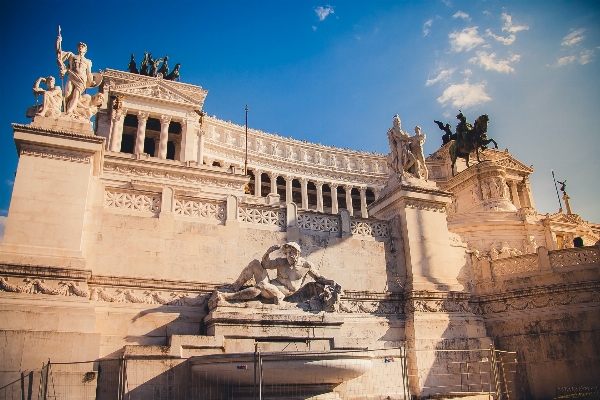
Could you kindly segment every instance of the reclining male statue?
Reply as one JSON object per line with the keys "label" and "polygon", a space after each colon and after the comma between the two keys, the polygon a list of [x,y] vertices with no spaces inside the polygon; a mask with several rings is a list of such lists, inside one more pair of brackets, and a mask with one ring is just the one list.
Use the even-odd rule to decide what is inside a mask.
{"label": "reclining male statue", "polygon": [[[320,293],[327,292],[329,297],[334,297],[333,301],[336,303],[341,292],[341,287],[334,281],[323,277],[312,263],[300,257],[301,250],[299,245],[293,241],[280,246],[276,245],[269,248],[262,258],[262,261],[254,260],[245,268],[233,284],[227,285],[224,289],[231,289],[233,293],[216,292],[216,302],[229,301],[248,301],[261,296],[267,299],[272,299],[277,306],[286,298],[290,297],[308,285],[303,285],[307,275],[311,276],[320,287]],[[280,248],[286,257],[270,260],[270,253]],[[266,269],[277,269],[277,275],[275,279],[270,280]],[[255,286],[240,290],[253,276],[255,281]],[[318,294],[313,291],[313,295]]]}

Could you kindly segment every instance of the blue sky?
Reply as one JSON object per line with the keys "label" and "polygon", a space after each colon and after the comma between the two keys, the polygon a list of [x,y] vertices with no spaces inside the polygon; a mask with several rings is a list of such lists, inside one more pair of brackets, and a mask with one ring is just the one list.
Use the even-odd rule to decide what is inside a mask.
{"label": "blue sky", "polygon": [[204,109],[211,115],[243,125],[245,104],[250,108],[249,125],[268,132],[355,150],[389,152],[386,135],[395,113],[399,113],[406,131],[419,124],[427,136],[425,155],[439,148],[442,133],[432,121],[438,119],[455,125],[455,116],[460,108],[470,121],[487,112],[490,118],[488,134],[525,164],[535,166],[531,181],[538,212],[557,212],[558,206],[550,169],[561,180],[566,179],[573,210],[589,221],[600,222],[600,155],[600,3],[596,1],[368,1],[184,1],[56,2],[0,0],[0,47],[5,58],[0,67],[3,80],[0,99],[0,217],[7,214],[17,161],[10,122],[27,123],[25,109],[36,102],[30,89],[38,76],[58,75],[53,48],[58,24],[62,25],[63,49],[74,51],[79,40],[87,43],[94,71],[107,68],[125,70],[132,52],[140,62],[145,50],[159,57],[169,54],[170,67],[180,62],[182,82],[200,85],[209,91]]}

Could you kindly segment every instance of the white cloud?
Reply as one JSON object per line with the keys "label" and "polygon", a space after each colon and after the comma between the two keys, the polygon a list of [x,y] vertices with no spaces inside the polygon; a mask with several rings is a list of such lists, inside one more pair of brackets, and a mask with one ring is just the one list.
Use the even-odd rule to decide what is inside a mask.
{"label": "white cloud", "polygon": [[14,186],[14,181],[7,179],[6,181],[5,179],[5,184],[9,186]]}
{"label": "white cloud", "polygon": [[313,31],[316,31],[317,29],[317,27],[313,25],[312,27]]}
{"label": "white cloud", "polygon": [[486,33],[486,35],[491,37],[495,39],[497,41],[505,45],[511,45],[516,39],[516,35],[512,34],[511,34],[507,37],[500,36],[493,34],[491,30],[487,28]]}
{"label": "white cloud", "polygon": [[453,51],[458,52],[465,50],[469,51],[478,45],[485,43],[484,39],[479,36],[477,31],[477,27],[473,27],[469,28],[465,28],[460,32],[455,31],[449,34],[450,41]]}
{"label": "white cloud", "polygon": [[596,54],[594,50],[582,50],[579,55],[572,55],[566,56],[559,58],[553,66],[557,67],[561,67],[577,62],[582,65],[588,64],[593,61],[592,57]]}
{"label": "white cloud", "polygon": [[564,37],[562,42],[561,43],[562,46],[572,46],[581,41],[586,37],[582,34],[586,31],[582,28],[574,31],[568,35]]}
{"label": "white cloud", "polygon": [[430,86],[438,82],[447,80],[452,74],[455,70],[457,68],[455,68],[451,69],[441,70],[439,73],[436,77],[432,79],[428,79],[425,84],[426,86]]}
{"label": "white cloud", "polygon": [[515,33],[522,30],[528,30],[529,28],[528,26],[524,25],[513,25],[512,22],[512,17],[506,13],[503,13],[501,17],[505,22],[504,27],[503,25],[502,31],[507,31],[511,33]]}
{"label": "white cloud", "polygon": [[3,240],[3,238],[5,230],[7,218],[6,216],[0,216],[0,244]]}
{"label": "white cloud", "polygon": [[514,62],[519,61],[521,55],[512,55],[509,59],[496,61],[496,53],[488,53],[484,51],[479,51],[476,53],[476,57],[471,58],[469,62],[476,64],[485,68],[485,70],[493,70],[498,72],[507,73],[514,72],[514,68],[508,64]]}
{"label": "white cloud", "polygon": [[457,11],[453,16],[454,19],[461,18],[468,21],[469,20],[470,20],[469,14],[466,13],[462,11]]}
{"label": "white cloud", "polygon": [[461,84],[453,84],[449,86],[437,100],[440,103],[445,106],[449,103],[456,108],[463,108],[485,103],[491,100],[491,98],[485,91],[485,84],[482,83],[478,84],[470,84],[468,81]]}
{"label": "white cloud", "polygon": [[463,70],[462,73],[463,74],[468,77],[469,76],[472,74],[472,70],[467,68]]}
{"label": "white cloud", "polygon": [[486,10],[482,12],[484,13],[483,14],[487,17],[491,16],[492,14],[492,13]]}
{"label": "white cloud", "polygon": [[427,36],[429,33],[429,28],[432,26],[433,20],[434,19],[430,19],[426,21],[423,26],[423,32],[424,36]]}
{"label": "white cloud", "polygon": [[319,6],[315,8],[315,12],[317,15],[319,19],[319,21],[322,21],[326,19],[330,14],[334,14],[334,9],[329,5],[324,6],[326,7]]}
{"label": "white cloud", "polygon": [[579,61],[580,64],[584,65],[592,61],[592,58],[594,54],[594,50],[585,50],[580,53]]}

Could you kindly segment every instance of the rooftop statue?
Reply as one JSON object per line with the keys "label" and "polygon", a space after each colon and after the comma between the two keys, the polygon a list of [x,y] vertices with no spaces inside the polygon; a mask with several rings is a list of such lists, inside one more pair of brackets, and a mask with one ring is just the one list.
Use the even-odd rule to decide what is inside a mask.
{"label": "rooftop statue", "polygon": [[[86,89],[98,86],[101,82],[101,74],[92,74],[92,61],[84,57],[87,51],[87,45],[82,42],[78,43],[77,48],[77,54],[70,52],[62,51],[62,38],[60,34],[60,26],[59,31],[55,48],[57,56],[57,63],[60,69],[61,80],[68,73],[64,96],[66,104],[65,115],[70,116],[74,113],[82,94]],[[63,63],[68,60],[68,67]]]}
{"label": "rooftop statue", "polygon": [[[281,246],[277,245],[271,246],[263,256],[261,261],[254,260],[244,268],[235,282],[214,293],[209,302],[209,307],[213,308],[234,301],[248,301],[261,297],[272,301],[277,305],[281,305],[284,300],[291,302],[306,301],[315,296],[324,298],[324,309],[332,311],[336,308],[336,304],[341,293],[341,287],[335,281],[323,277],[312,263],[300,256],[301,250],[299,245],[293,241]],[[285,257],[270,260],[270,253],[281,249]],[[277,270],[277,275],[275,279],[270,279],[267,270]],[[243,286],[254,277],[255,285],[250,287],[243,288]],[[313,278],[316,282],[304,283],[307,275]],[[302,292],[306,292],[306,296],[302,297]]]}
{"label": "rooftop statue", "polygon": [[447,133],[442,136],[443,144],[452,142],[449,148],[449,152],[451,160],[452,174],[455,175],[454,169],[457,158],[463,158],[466,162],[467,167],[469,167],[469,157],[471,152],[476,151],[477,161],[481,162],[479,153],[486,149],[488,144],[493,143],[495,148],[499,148],[494,140],[487,137],[487,127],[489,120],[488,114],[480,115],[472,126],[467,120],[463,113],[459,109],[459,113],[456,117],[459,121],[456,127],[455,134],[451,134],[451,128],[449,124],[444,125],[438,121],[434,121],[440,129]]}
{"label": "rooftop statue", "polygon": [[393,127],[388,130],[388,138],[391,152],[388,157],[388,164],[391,170],[396,174],[400,176],[410,176],[421,179],[429,179],[422,147],[427,136],[422,134],[420,126],[415,127],[415,135],[411,137],[408,133],[402,130],[400,117],[396,114],[393,120]]}
{"label": "rooftop statue", "polygon": [[148,52],[144,52],[144,58],[140,66],[140,74],[143,75],[147,76],[149,71],[148,69],[149,67],[149,56]]}
{"label": "rooftop statue", "polygon": [[180,70],[180,63],[177,63],[174,68],[172,72],[168,74],[165,78],[167,80],[175,81],[179,81],[180,79],[179,68]]}
{"label": "rooftop statue", "polygon": [[133,73],[139,73],[138,70],[134,57],[134,56],[133,52],[131,55],[131,59],[128,65],[128,72]]}
{"label": "rooftop statue", "polygon": [[[36,105],[31,107],[27,110],[26,115],[29,118],[33,118],[36,114],[45,117],[58,117],[61,115],[61,111],[63,96],[61,88],[55,85],[55,79],[52,75],[45,78],[41,77],[36,80],[33,87],[33,92],[36,97]],[[37,104],[37,99],[39,95],[42,95],[42,104]],[[45,90],[39,86],[42,83],[46,84],[47,88]]]}
{"label": "rooftop statue", "polygon": [[160,58],[156,59],[152,59],[150,54],[149,58],[149,62],[150,66],[149,76],[156,77],[158,72],[158,65],[164,60]]}
{"label": "rooftop statue", "polygon": [[168,61],[168,55],[166,55],[164,59],[163,63],[158,71],[158,73],[162,74],[163,78],[164,77],[168,76],[169,72]]}

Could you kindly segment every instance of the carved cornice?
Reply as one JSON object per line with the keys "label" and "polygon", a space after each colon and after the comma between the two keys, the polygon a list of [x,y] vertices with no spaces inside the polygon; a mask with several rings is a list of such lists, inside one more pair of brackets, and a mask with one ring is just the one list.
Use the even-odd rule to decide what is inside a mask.
{"label": "carved cornice", "polygon": [[92,135],[80,134],[62,130],[54,130],[30,125],[26,125],[22,124],[12,123],[13,130],[18,130],[27,133],[40,134],[45,136],[49,136],[71,138],[75,138],[80,141],[91,142],[101,144],[106,140],[104,137]]}
{"label": "carved cornice", "polygon": [[45,146],[44,147],[40,146],[22,143],[19,149],[19,155],[26,155],[43,158],[47,158],[65,161],[88,164],[90,163],[93,157],[93,153],[86,153],[82,154],[82,152],[78,151],[61,148],[62,149]]}

